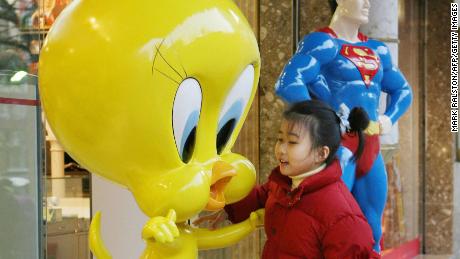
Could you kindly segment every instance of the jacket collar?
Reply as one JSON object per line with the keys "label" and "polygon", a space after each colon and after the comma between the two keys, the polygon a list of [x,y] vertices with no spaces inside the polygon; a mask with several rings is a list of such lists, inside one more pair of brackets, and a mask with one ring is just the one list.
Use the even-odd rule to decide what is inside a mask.
{"label": "jacket collar", "polygon": [[[339,181],[342,173],[339,162],[336,158],[331,164],[322,170],[322,171],[303,180],[297,188],[291,191],[301,194],[313,192],[318,190],[332,183]],[[291,188],[292,180],[287,176],[282,175],[278,166],[272,172],[269,178],[269,180],[273,181],[279,185],[282,188],[290,192]]]}

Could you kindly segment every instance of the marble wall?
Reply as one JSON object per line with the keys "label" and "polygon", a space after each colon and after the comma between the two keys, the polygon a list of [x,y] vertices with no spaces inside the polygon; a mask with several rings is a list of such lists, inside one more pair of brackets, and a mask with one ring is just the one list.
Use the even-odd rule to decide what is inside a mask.
{"label": "marble wall", "polygon": [[274,89],[274,85],[285,64],[293,53],[293,0],[260,0],[260,47],[262,62],[260,86],[260,119],[260,171],[261,181],[264,181],[271,171],[277,164],[274,156],[274,147],[281,118],[281,114],[284,108],[282,101],[275,96]]}
{"label": "marble wall", "polygon": [[453,135],[450,131],[450,69],[449,65],[450,55],[450,1],[446,0],[426,1],[425,35],[424,39],[426,46],[424,52],[425,64],[423,73],[426,88],[424,93],[425,97],[425,121],[423,130],[425,137],[424,149],[425,155],[425,181],[424,185],[425,189],[424,202],[425,216],[425,252],[431,254],[450,254],[452,250],[452,240],[453,188]]}
{"label": "marble wall", "polygon": [[452,255],[453,253],[453,258],[460,258],[460,163],[456,162],[454,168],[454,196],[453,200],[454,204],[454,208],[453,225],[454,225],[453,230],[453,250]]}
{"label": "marble wall", "polygon": [[302,39],[303,36],[320,28],[327,27],[329,24],[332,14],[330,6],[328,1],[322,0],[299,0],[299,39]]}

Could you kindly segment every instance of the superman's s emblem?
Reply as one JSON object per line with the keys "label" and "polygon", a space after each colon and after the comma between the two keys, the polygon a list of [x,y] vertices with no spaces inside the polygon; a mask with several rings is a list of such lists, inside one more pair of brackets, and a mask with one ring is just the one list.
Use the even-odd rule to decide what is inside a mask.
{"label": "superman's s emblem", "polygon": [[373,78],[374,78],[378,71],[380,64],[380,62],[377,56],[372,49],[362,46],[356,46],[344,44],[341,50],[341,54],[352,62],[359,70],[363,80],[367,87],[369,87]]}

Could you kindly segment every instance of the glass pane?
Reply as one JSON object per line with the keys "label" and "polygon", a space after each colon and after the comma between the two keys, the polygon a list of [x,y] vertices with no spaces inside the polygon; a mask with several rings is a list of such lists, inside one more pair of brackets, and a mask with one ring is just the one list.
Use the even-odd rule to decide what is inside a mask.
{"label": "glass pane", "polygon": [[40,177],[39,168],[39,155],[38,140],[40,139],[37,119],[38,111],[36,96],[36,81],[34,76],[30,76],[23,72],[16,73],[9,71],[0,70],[0,258],[16,258],[21,259],[40,258],[41,208],[41,201],[39,194]]}
{"label": "glass pane", "polygon": [[51,174],[47,176],[46,185],[47,191],[46,195],[47,199],[46,213],[47,215],[47,259],[72,258],[84,259],[89,258],[88,237],[88,232],[90,220],[90,184],[91,179],[87,171],[81,170],[69,169],[66,169],[64,177],[53,177]]}

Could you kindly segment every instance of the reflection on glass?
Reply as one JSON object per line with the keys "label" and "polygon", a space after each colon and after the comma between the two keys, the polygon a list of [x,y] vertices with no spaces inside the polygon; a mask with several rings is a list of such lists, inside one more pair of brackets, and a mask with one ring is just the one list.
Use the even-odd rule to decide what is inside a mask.
{"label": "reflection on glass", "polygon": [[88,233],[90,218],[90,176],[88,172],[82,168],[69,156],[65,154],[64,150],[57,140],[48,124],[46,122],[46,138],[47,142],[46,149],[47,158],[46,165],[46,196],[47,204],[45,209],[47,222],[47,259],[60,258],[72,258],[85,259],[89,258],[89,250],[87,245]]}
{"label": "reflection on glass", "polygon": [[19,259],[40,258],[40,230],[41,215],[39,207],[41,206],[38,189],[39,183],[39,175],[38,134],[36,90],[35,78],[31,76],[24,76],[12,84],[11,79],[15,73],[11,71],[0,71],[0,258],[15,258]]}
{"label": "reflection on glass", "polygon": [[[47,204],[46,208],[47,228],[47,259],[70,258],[85,259],[89,259],[89,250],[87,244],[90,219],[90,177],[89,173],[72,163],[68,163],[63,177],[53,177],[50,171],[46,181],[46,190]],[[46,167],[52,170],[53,167]],[[63,165],[65,160],[62,159]]]}
{"label": "reflection on glass", "polygon": [[[64,218],[69,218],[90,219],[90,179],[89,175],[84,175],[82,176],[72,176],[57,178],[52,178],[48,177],[46,181],[47,195],[47,223],[60,221]],[[57,187],[59,191],[55,192]]]}

